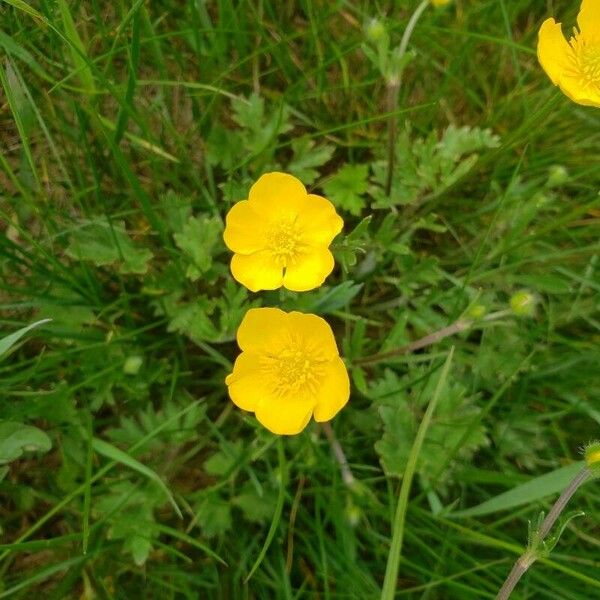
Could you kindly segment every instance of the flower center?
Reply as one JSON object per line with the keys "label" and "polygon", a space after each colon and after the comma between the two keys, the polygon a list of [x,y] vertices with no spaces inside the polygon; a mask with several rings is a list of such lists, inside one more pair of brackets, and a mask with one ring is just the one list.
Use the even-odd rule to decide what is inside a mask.
{"label": "flower center", "polygon": [[296,255],[300,246],[300,232],[295,220],[288,219],[279,221],[267,234],[267,241],[269,250],[275,258],[282,266],[286,266]]}
{"label": "flower center", "polygon": [[571,45],[573,49],[574,70],[578,79],[580,79],[584,85],[600,88],[600,45],[589,44],[580,34],[571,39]]}
{"label": "flower center", "polygon": [[298,345],[289,347],[280,352],[277,356],[271,355],[264,357],[264,367],[272,378],[276,394],[280,396],[286,396],[308,391],[312,394],[316,393],[322,374],[321,362],[305,349]]}

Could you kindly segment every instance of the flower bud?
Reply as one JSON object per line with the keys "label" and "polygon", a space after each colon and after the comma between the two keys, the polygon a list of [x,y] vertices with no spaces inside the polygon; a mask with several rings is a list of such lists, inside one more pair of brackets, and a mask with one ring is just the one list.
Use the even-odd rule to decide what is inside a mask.
{"label": "flower bud", "polygon": [[584,452],[586,464],[591,470],[600,474],[600,442],[592,442],[586,447]]}
{"label": "flower bud", "polygon": [[567,170],[564,166],[560,165],[554,165],[549,168],[548,175],[547,186],[551,188],[558,187],[563,185],[568,182],[569,178],[569,174]]}
{"label": "flower bud", "polygon": [[138,355],[132,355],[127,358],[123,366],[123,372],[127,375],[137,375],[143,363],[143,358]]}
{"label": "flower bud", "polygon": [[381,40],[385,36],[386,32],[385,27],[382,21],[376,18],[372,18],[365,26],[365,35],[368,41],[375,44]]}
{"label": "flower bud", "polygon": [[526,290],[521,290],[513,295],[510,300],[510,307],[512,311],[516,316],[525,317],[531,317],[534,315],[536,302],[535,297],[532,293]]}
{"label": "flower bud", "polygon": [[485,305],[477,303],[470,307],[467,312],[467,317],[474,320],[478,320],[484,317],[487,311],[487,309]]}

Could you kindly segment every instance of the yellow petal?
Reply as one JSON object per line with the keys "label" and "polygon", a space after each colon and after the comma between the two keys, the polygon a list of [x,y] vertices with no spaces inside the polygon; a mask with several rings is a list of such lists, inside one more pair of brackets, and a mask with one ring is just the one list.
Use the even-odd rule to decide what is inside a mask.
{"label": "yellow petal", "polygon": [[237,331],[237,341],[240,348],[244,351],[250,351],[254,353],[266,352],[270,354],[276,353],[279,348],[279,343],[282,337],[285,337],[288,323],[288,314],[277,308],[252,308],[247,311]]}
{"label": "yellow petal", "polygon": [[231,208],[226,217],[226,226],[223,234],[223,238],[228,248],[235,253],[246,254],[250,254],[265,249],[267,245],[265,237],[265,221],[251,207],[248,201],[244,200],[237,203]]}
{"label": "yellow petal", "polygon": [[545,21],[540,28],[537,51],[539,61],[553,83],[557,86],[561,77],[569,65],[569,58],[572,53],[572,49],[567,42],[562,32],[561,25],[550,18]]}
{"label": "yellow petal", "polygon": [[350,393],[350,384],[348,374],[345,366],[341,358],[338,357],[326,365],[323,382],[318,391],[317,396],[317,403],[314,412],[314,417],[316,421],[321,422],[327,421],[333,418],[345,405],[348,401]]}
{"label": "yellow petal", "polygon": [[580,31],[586,41],[592,42],[600,40],[600,0],[583,0],[577,20]]}
{"label": "yellow petal", "polygon": [[297,222],[302,232],[302,241],[308,244],[316,246],[329,246],[333,239],[339,234],[343,227],[343,219],[336,213],[334,205],[328,200],[318,195],[309,194],[298,216]]}
{"label": "yellow petal", "polygon": [[316,248],[308,247],[306,251],[297,254],[292,263],[287,265],[285,273],[283,277],[283,285],[288,289],[294,291],[306,291],[319,287],[334,268],[334,258],[330,251],[326,248]]}
{"label": "yellow petal", "polygon": [[287,321],[286,325],[290,335],[296,338],[301,337],[303,341],[305,349],[314,359],[325,361],[329,361],[339,356],[339,353],[333,332],[326,320],[316,315],[294,311],[287,314]]}
{"label": "yellow petal", "polygon": [[302,203],[307,194],[306,189],[299,180],[291,175],[279,172],[274,172],[263,174],[251,188],[249,195],[249,202],[254,209],[268,218],[276,219],[284,215],[297,213],[299,207]]}
{"label": "yellow petal", "polygon": [[580,78],[565,76],[559,81],[559,86],[562,92],[570,98],[574,102],[581,105],[588,106],[600,107],[600,93],[596,92],[588,86],[582,86]]}
{"label": "yellow petal", "polygon": [[244,410],[250,411],[254,411],[260,402],[271,394],[271,387],[262,365],[260,356],[247,352],[242,352],[237,358],[234,365],[233,372],[227,376],[225,382],[228,387],[229,396],[236,406]]}
{"label": "yellow petal", "polygon": [[294,435],[300,433],[307,425],[312,415],[314,407],[314,402],[307,396],[296,398],[286,398],[276,397],[263,399],[258,405],[255,411],[256,418],[261,424],[273,433],[279,435]]}
{"label": "yellow petal", "polygon": [[270,253],[266,251],[260,251],[249,255],[235,254],[232,258],[230,267],[233,277],[240,283],[255,293],[260,290],[272,290],[281,287],[283,279],[283,267],[275,261]]}

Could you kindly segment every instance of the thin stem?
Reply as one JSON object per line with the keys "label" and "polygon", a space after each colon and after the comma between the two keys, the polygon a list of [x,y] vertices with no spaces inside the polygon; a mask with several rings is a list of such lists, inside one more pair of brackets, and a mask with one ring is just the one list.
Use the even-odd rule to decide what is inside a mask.
{"label": "thin stem", "polygon": [[395,114],[397,107],[400,89],[402,84],[402,77],[404,68],[402,61],[406,53],[410,39],[421,16],[428,6],[431,0],[423,0],[412,15],[403,34],[398,50],[398,55],[396,59],[400,65],[398,73],[390,77],[387,83],[387,89],[386,106],[387,110],[390,115],[388,121],[388,167],[385,190],[388,197],[390,196],[392,187],[393,173],[395,162],[395,152],[397,133],[397,118]]}
{"label": "thin stem", "polygon": [[327,437],[335,458],[339,465],[343,481],[347,487],[352,487],[355,482],[355,478],[348,463],[346,456],[341,445],[337,439],[333,430],[329,422],[323,422],[321,426]]}
{"label": "thin stem", "polygon": [[426,336],[408,344],[391,350],[360,358],[354,360],[352,364],[360,365],[377,362],[389,358],[409,353],[434,344],[445,338],[469,329],[480,322],[489,322],[497,320],[511,314],[511,310],[503,310],[488,314],[480,320],[474,320],[460,319],[452,324]]}
{"label": "thin stem", "polygon": [[535,533],[536,539],[535,547],[531,547],[517,560],[499,592],[495,600],[508,600],[517,583],[530,567],[540,557],[537,548],[544,540],[565,508],[571,498],[578,489],[593,475],[589,468],[585,467],[576,476],[562,493],[551,509],[540,527],[539,531]]}

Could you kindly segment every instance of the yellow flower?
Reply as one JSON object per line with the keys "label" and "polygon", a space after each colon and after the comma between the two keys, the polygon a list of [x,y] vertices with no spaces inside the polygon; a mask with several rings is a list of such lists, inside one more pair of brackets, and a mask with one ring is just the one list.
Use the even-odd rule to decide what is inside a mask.
{"label": "yellow flower", "polygon": [[577,20],[579,30],[575,29],[568,43],[562,33],[561,24],[550,18],[543,23],[539,31],[538,50],[539,62],[550,78],[570,99],[579,104],[600,107],[600,0],[583,0]]}
{"label": "yellow flower", "polygon": [[294,291],[306,291],[320,286],[334,268],[334,259],[328,248],[333,239],[342,230],[343,222],[330,201],[317,195],[308,194],[303,184],[293,176],[277,172],[265,174],[251,187],[248,200],[240,201],[233,206],[226,217],[226,226],[223,236],[226,244],[234,253],[231,263],[231,270],[234,278],[252,291],[272,290],[283,286]]}
{"label": "yellow flower", "polygon": [[232,401],[241,409],[253,412],[260,423],[272,432],[281,435],[292,435],[301,432],[314,414],[315,421],[322,422],[332,419],[348,401],[350,390],[347,370],[339,354],[332,330],[325,320],[315,315],[296,312],[287,313],[277,308],[255,308],[247,311],[237,332],[237,340],[242,352],[236,359],[232,373],[225,380]]}
{"label": "yellow flower", "polygon": [[451,0],[431,0],[431,4],[436,7],[439,7],[444,6],[450,3]]}

